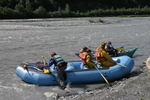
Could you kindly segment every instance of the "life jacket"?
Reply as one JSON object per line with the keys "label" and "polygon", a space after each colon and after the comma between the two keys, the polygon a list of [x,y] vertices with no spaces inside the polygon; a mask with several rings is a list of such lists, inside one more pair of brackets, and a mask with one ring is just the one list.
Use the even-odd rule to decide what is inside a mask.
{"label": "life jacket", "polygon": [[94,55],[96,58],[97,56],[97,61],[100,62],[101,60],[101,51],[96,51]]}
{"label": "life jacket", "polygon": [[79,56],[81,59],[86,59],[86,55],[82,53],[80,53]]}
{"label": "life jacket", "polygon": [[86,51],[85,50],[82,49],[78,52],[82,53]]}
{"label": "life jacket", "polygon": [[54,56],[55,60],[55,64],[57,65],[60,61],[64,61],[63,58],[58,55],[56,55]]}
{"label": "life jacket", "polygon": [[82,58],[82,63],[85,64],[89,63],[87,62],[86,62],[88,54],[89,55],[90,55],[90,62],[92,62],[92,56],[91,55],[86,53],[85,52],[80,55],[82,55],[81,60]]}
{"label": "life jacket", "polygon": [[86,64],[86,55],[82,53],[80,53],[79,56],[82,60],[82,63],[85,64]]}

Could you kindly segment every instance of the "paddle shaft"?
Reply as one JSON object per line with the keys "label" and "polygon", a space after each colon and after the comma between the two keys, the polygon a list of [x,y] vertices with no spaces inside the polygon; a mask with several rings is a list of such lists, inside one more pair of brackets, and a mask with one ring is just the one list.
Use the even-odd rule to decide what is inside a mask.
{"label": "paddle shaft", "polygon": [[[42,56],[44,65],[46,65],[46,57],[44,56]],[[54,78],[54,81],[56,81],[56,76],[55,78],[54,74],[52,74],[49,70],[49,74]]]}
{"label": "paddle shaft", "polygon": [[44,73],[50,73],[50,72],[46,67],[46,57],[44,56],[42,56],[42,61],[44,65],[44,70],[43,68]]}
{"label": "paddle shaft", "polygon": [[[28,70],[27,68],[34,68],[39,71],[44,71],[36,67],[29,66],[25,65],[24,69],[25,68]],[[23,64],[22,66],[24,66]]]}
{"label": "paddle shaft", "polygon": [[[114,48],[119,51],[121,50],[124,51],[124,48]],[[89,46],[89,48],[97,48],[99,47]]]}
{"label": "paddle shaft", "polygon": [[46,57],[44,56],[42,56],[43,59],[42,60],[44,64],[45,66],[46,64]]}
{"label": "paddle shaft", "polygon": [[100,71],[98,70],[97,65],[95,67],[100,74],[106,82],[106,83],[110,85],[108,81]]}
{"label": "paddle shaft", "polygon": [[[110,85],[107,79],[106,79],[102,73],[98,70],[97,65],[97,63],[95,67],[100,74],[106,82],[108,84],[111,86],[111,83]],[[79,55],[78,57],[80,58]]]}
{"label": "paddle shaft", "polygon": [[116,63],[119,65],[123,67],[128,67],[119,63]]}

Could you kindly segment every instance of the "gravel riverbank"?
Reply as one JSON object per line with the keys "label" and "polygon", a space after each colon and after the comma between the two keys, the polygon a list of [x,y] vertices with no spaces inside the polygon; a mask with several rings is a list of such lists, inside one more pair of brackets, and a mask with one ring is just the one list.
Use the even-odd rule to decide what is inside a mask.
{"label": "gravel riverbank", "polygon": [[150,73],[145,65],[143,63],[143,66],[139,66],[139,68],[131,73],[129,75],[122,79],[111,83],[113,85],[111,86],[107,85],[107,84],[103,87],[98,88],[93,90],[89,90],[82,92],[84,91],[78,91],[78,92],[74,94],[70,94],[69,91],[66,95],[62,96],[56,95],[57,94],[52,95],[52,97],[47,98],[47,100],[51,100],[53,98],[55,100],[150,100]]}

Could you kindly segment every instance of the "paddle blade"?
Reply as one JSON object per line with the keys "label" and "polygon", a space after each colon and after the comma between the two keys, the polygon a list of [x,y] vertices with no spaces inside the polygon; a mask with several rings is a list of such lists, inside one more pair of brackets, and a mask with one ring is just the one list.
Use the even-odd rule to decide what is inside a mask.
{"label": "paddle blade", "polygon": [[26,69],[27,65],[22,65],[22,68],[25,69]]}
{"label": "paddle blade", "polygon": [[110,85],[108,81],[103,75],[103,74],[100,73],[103,78],[104,79],[106,83]]}
{"label": "paddle blade", "polygon": [[44,70],[44,74],[45,72],[46,74],[51,72],[47,69],[42,69]]}
{"label": "paddle blade", "polygon": [[97,64],[95,67],[100,74],[108,85],[110,85],[108,81],[105,77],[99,70],[97,66]]}
{"label": "paddle blade", "polygon": [[45,66],[46,64],[46,57],[44,56],[41,57],[43,58],[42,61],[44,64]]}
{"label": "paddle blade", "polygon": [[44,57],[43,55],[42,58],[46,59],[45,55]]}

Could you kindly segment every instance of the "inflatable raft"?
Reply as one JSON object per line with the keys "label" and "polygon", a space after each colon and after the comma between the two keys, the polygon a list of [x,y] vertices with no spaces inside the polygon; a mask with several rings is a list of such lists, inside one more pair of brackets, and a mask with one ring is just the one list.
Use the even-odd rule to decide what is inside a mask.
{"label": "inflatable raft", "polygon": [[[98,83],[105,82],[104,78],[100,75],[102,74],[108,81],[114,81],[123,77],[129,73],[132,69],[134,65],[134,60],[131,58],[127,56],[123,56],[119,57],[114,57],[113,60],[115,60],[117,64],[113,66],[108,68],[109,67],[97,66],[97,69],[95,68],[90,69],[83,67],[83,65],[81,61],[72,61],[68,62],[66,70],[67,78],[65,81],[65,83],[71,82],[72,83]],[[28,83],[39,85],[57,85],[59,84],[57,80],[58,80],[57,71],[58,70],[54,69],[54,65],[53,65],[50,67],[48,67],[51,72],[47,74],[43,73],[43,70],[39,70],[37,66],[38,66],[37,63],[21,63],[21,64],[17,66],[16,71],[16,75],[22,79],[24,81]],[[26,65],[26,69],[25,69],[21,66]],[[97,63],[96,61],[93,62]]]}
{"label": "inflatable raft", "polygon": [[[118,56],[127,56],[132,57],[134,53],[135,53],[138,48],[134,48],[132,49],[131,49],[127,51],[122,51],[118,52]],[[96,57],[94,56],[91,58],[94,60],[96,60]],[[75,53],[75,55],[79,57],[79,53]],[[114,55],[110,55],[112,57],[116,57]],[[92,53],[91,55],[93,55]]]}

